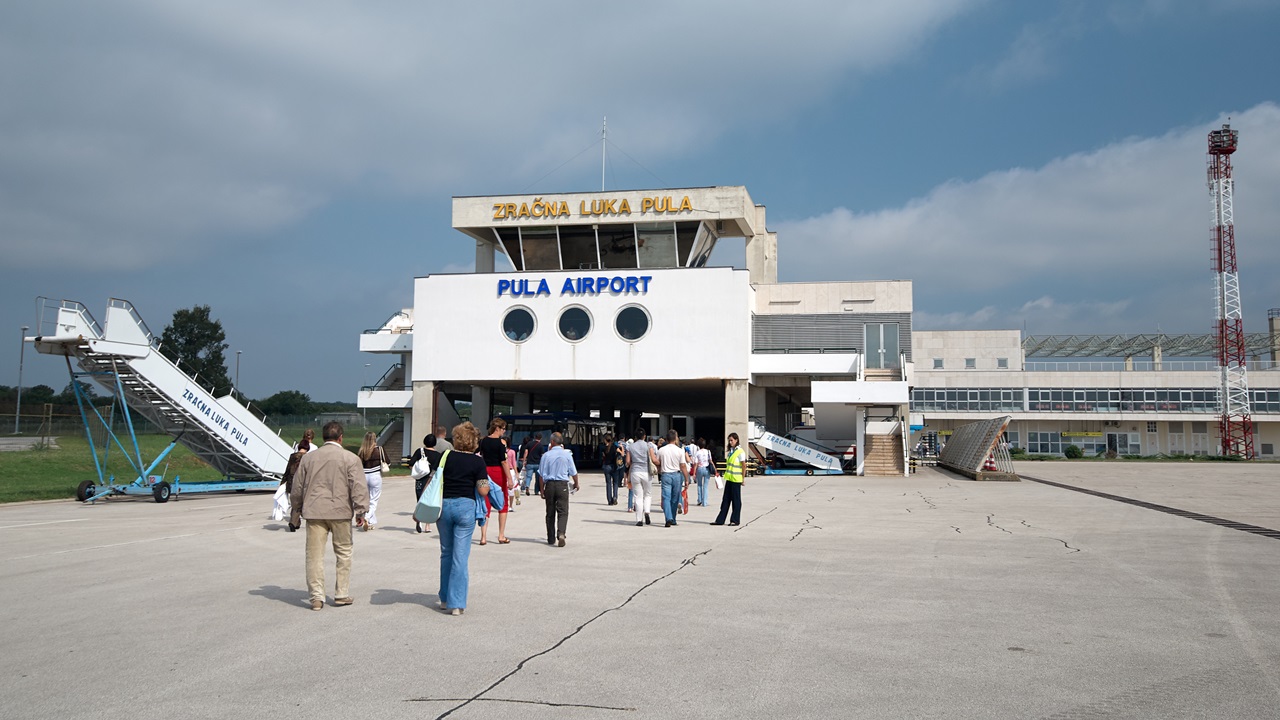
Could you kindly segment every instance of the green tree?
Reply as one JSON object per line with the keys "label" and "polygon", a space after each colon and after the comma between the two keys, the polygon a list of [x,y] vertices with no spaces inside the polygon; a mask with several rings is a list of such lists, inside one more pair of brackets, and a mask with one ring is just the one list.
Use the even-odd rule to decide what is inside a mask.
{"label": "green tree", "polygon": [[[67,405],[72,405],[76,404],[76,398],[73,383],[68,383],[65,387],[60,395],[56,396],[55,402]],[[81,381],[74,381],[74,385],[78,385],[83,398],[92,404],[96,396],[95,390],[91,384]]]}
{"label": "green tree", "polygon": [[230,391],[231,385],[226,366],[224,352],[228,347],[220,321],[211,318],[211,308],[207,305],[198,305],[189,309],[180,309],[174,312],[172,320],[162,333],[160,350],[163,355],[178,363],[187,374],[197,378],[200,384],[218,394]]}
{"label": "green tree", "polygon": [[279,391],[271,396],[256,403],[258,408],[269,416],[290,416],[309,415],[315,412],[315,405],[307,394],[295,390]]}
{"label": "green tree", "polygon": [[55,402],[56,394],[51,386],[40,384],[33,387],[23,388],[23,396],[24,406],[29,402],[33,404],[39,403],[39,404]]}

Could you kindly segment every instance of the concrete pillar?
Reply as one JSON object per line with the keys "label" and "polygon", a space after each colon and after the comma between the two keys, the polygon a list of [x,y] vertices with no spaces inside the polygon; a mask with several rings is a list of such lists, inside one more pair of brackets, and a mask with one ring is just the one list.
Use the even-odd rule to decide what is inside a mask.
{"label": "concrete pillar", "polygon": [[750,392],[751,388],[748,380],[726,380],[724,385],[725,399],[724,419],[725,423],[725,435],[736,432],[744,447],[748,440],[748,424],[750,413]]}
{"label": "concrete pillar", "polygon": [[419,447],[423,437],[433,431],[437,416],[437,398],[435,382],[429,381],[413,381],[412,386],[412,404],[410,421],[406,422],[405,433],[405,442],[407,447],[415,448]]}
{"label": "concrete pillar", "polygon": [[1134,364],[1132,356],[1127,356],[1124,360],[1124,369],[1127,371],[1134,371]]}
{"label": "concrete pillar", "polygon": [[491,417],[491,389],[486,386],[472,386],[472,396],[471,421],[483,435]]}
{"label": "concrete pillar", "polygon": [[672,426],[672,416],[667,414],[659,414],[657,421],[657,427],[656,436],[664,438]]}
{"label": "concrete pillar", "polygon": [[770,232],[763,232],[746,239],[746,263],[749,274],[749,280],[752,285],[771,284],[776,284],[778,268],[777,261],[777,234]]}
{"label": "concrete pillar", "polygon": [[528,393],[517,393],[514,394],[513,407],[513,414],[520,415],[532,414],[532,395]]}
{"label": "concrete pillar", "polygon": [[[749,392],[748,409],[749,419],[755,419],[759,422],[767,425],[769,421],[767,416],[768,410],[768,402],[769,394],[766,388],[753,386],[749,386]],[[746,442],[745,435],[741,441]]]}
{"label": "concrete pillar", "polygon": [[685,437],[695,440],[697,436],[696,434],[695,421],[693,416],[689,416],[686,418],[685,429]]}
{"label": "concrete pillar", "polygon": [[1162,349],[1158,344],[1152,348],[1152,354],[1153,370],[1158,371],[1162,370]]}
{"label": "concrete pillar", "polygon": [[481,241],[476,241],[475,262],[475,273],[491,273],[495,271],[495,249],[493,244]]}

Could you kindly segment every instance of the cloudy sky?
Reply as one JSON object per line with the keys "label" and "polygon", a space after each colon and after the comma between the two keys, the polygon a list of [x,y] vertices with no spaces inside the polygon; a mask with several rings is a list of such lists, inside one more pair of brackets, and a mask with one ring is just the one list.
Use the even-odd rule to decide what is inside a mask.
{"label": "cloudy sky", "polygon": [[[302,2],[139,0],[92,2],[5,3],[0,23],[0,338],[0,384],[17,384],[19,327],[34,324],[36,296],[78,299],[100,316],[109,297],[129,298],[158,333],[176,309],[209,303],[241,358],[242,388],[252,397],[295,388],[322,400],[350,400],[391,363],[357,353],[358,335],[411,301],[412,276],[471,269],[473,243],[449,227],[451,195],[599,190],[601,118],[609,117],[608,189],[745,184],[779,235],[781,280],[910,279],[915,283],[916,328],[1023,328],[1032,333],[1206,332],[1214,319],[1204,135],[1229,119],[1242,135],[1236,165],[1236,218],[1246,330],[1263,331],[1266,310],[1280,303],[1280,0],[1144,0],[1028,2],[1013,0],[859,0],[790,2],[512,3]],[[65,365],[28,352],[24,384],[66,385]],[[741,263],[742,243],[725,242],[711,264]]]}

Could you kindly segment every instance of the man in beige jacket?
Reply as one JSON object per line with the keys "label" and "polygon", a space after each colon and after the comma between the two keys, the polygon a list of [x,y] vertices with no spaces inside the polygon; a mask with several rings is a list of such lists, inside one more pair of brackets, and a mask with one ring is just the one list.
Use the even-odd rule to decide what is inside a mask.
{"label": "man in beige jacket", "polygon": [[317,611],[324,607],[325,587],[323,560],[325,543],[331,533],[336,562],[336,585],[334,606],[346,606],[354,602],[348,591],[353,547],[352,538],[352,517],[355,516],[357,525],[362,525],[369,506],[368,490],[359,457],[342,447],[343,426],[337,422],[329,422],[322,429],[323,445],[302,458],[295,474],[291,493],[292,513],[291,522],[297,526],[306,518],[306,576],[311,598],[311,609]]}

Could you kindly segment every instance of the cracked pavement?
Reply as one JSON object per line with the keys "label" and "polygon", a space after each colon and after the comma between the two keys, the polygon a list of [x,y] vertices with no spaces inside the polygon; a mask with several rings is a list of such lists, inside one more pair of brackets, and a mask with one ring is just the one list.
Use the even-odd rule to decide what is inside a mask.
{"label": "cracked pavement", "polygon": [[[351,607],[305,608],[302,537],[269,520],[270,494],[180,497],[164,505],[128,499],[89,506],[61,502],[0,506],[0,620],[5,628],[0,716],[36,718],[179,718],[324,714],[378,717],[924,717],[1263,716],[1280,704],[1279,543],[1270,538],[1037,483],[974,483],[928,467],[910,478],[765,476],[747,480],[741,527],[712,527],[720,495],[712,490],[712,508],[692,507],[675,528],[633,526],[633,516],[606,504],[599,474],[585,473],[583,490],[572,496],[567,548],[546,546],[541,500],[527,498],[510,518],[511,544],[472,547],[470,605],[461,618],[435,612],[439,547],[434,535],[412,533],[412,481],[387,479],[377,531],[356,536]],[[1264,509],[1278,498],[1249,465],[1192,466],[1123,464],[1120,475],[1076,477],[1081,465],[1043,463],[1025,470],[1055,480],[1276,528]]]}

